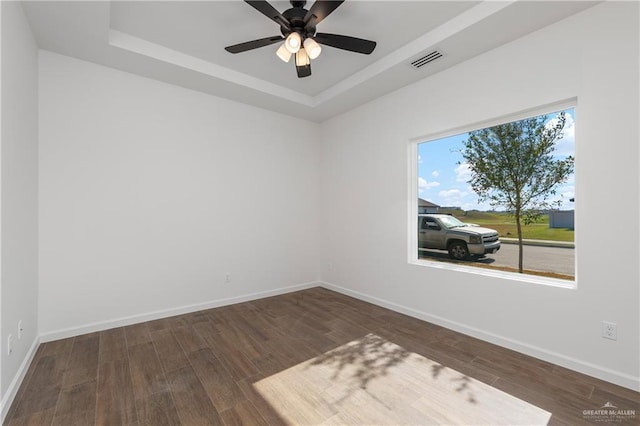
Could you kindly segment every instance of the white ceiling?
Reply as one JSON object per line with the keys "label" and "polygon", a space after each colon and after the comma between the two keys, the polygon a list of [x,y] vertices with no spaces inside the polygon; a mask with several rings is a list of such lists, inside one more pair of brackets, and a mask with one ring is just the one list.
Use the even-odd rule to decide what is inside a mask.
{"label": "white ceiling", "polygon": [[[293,63],[284,63],[275,56],[277,44],[237,54],[224,51],[225,46],[279,34],[279,26],[241,0],[231,1],[65,1],[24,1],[23,6],[39,46],[44,49],[245,103],[319,122],[408,84],[426,77],[594,5],[598,1],[495,1],[379,1],[347,0],[317,26],[319,32],[342,34],[377,41],[377,47],[370,56],[324,46],[320,57],[312,61],[312,76],[301,79],[297,78]],[[419,69],[412,67],[409,62],[434,50],[441,52],[443,57]],[[289,1],[271,1],[272,5],[281,12],[290,7]],[[306,9],[314,3],[308,0]]]}

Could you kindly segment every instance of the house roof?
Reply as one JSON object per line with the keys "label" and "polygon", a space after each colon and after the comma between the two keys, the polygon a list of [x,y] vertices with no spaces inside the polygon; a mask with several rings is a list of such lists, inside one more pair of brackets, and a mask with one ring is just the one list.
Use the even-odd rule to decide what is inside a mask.
{"label": "house roof", "polygon": [[421,207],[440,207],[440,206],[429,201],[425,200],[421,198],[418,198],[418,206]]}

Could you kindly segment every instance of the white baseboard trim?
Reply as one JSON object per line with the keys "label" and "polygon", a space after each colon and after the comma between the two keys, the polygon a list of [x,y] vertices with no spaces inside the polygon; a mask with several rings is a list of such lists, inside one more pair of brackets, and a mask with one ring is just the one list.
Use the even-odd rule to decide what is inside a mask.
{"label": "white baseboard trim", "polygon": [[320,285],[325,288],[413,317],[486,341],[578,372],[640,392],[640,377],[636,377],[617,371],[564,355],[522,342],[508,338],[483,330],[464,324],[453,321],[392,302],[339,286],[326,282],[321,282]]}
{"label": "white baseboard trim", "polygon": [[198,311],[275,296],[315,287],[321,286],[321,282],[309,282],[261,292],[252,293],[244,295],[221,299],[212,300],[207,302],[183,306],[129,316],[101,322],[44,333],[40,335],[40,342],[47,342],[94,332],[145,322]]}
{"label": "white baseboard trim", "polygon": [[22,383],[38,349],[40,342],[40,338],[36,336],[24,359],[9,386],[5,394],[0,402],[0,423],[4,424],[6,416],[13,402]]}

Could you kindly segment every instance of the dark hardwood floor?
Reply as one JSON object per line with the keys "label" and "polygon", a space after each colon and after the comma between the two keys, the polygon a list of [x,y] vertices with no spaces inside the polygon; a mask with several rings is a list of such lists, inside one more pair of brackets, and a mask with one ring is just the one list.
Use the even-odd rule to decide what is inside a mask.
{"label": "dark hardwood floor", "polygon": [[635,410],[637,416],[619,418],[615,424],[640,424],[640,394],[636,392],[367,303],[321,288],[314,289],[163,319],[41,344],[5,421],[8,425],[201,425],[214,424],[237,425],[283,425],[283,418],[254,390],[253,383],[371,333],[436,362],[537,406],[552,413],[550,425],[604,424],[584,416],[584,410],[597,410],[608,402],[623,410]]}

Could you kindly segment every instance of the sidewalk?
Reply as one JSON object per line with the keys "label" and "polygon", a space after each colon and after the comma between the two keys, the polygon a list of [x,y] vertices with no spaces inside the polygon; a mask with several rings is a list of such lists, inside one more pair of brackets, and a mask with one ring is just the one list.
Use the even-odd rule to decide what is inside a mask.
{"label": "sidewalk", "polygon": [[[555,241],[547,240],[541,240],[523,239],[523,244],[527,245],[531,245],[552,247],[575,248],[574,242]],[[510,238],[500,237],[500,242],[507,244],[518,244],[518,238]]]}

